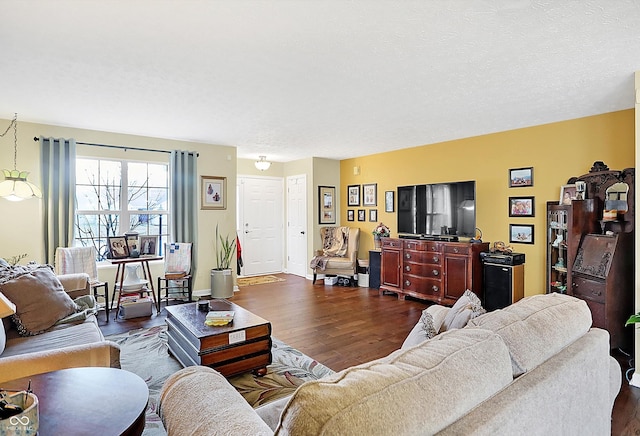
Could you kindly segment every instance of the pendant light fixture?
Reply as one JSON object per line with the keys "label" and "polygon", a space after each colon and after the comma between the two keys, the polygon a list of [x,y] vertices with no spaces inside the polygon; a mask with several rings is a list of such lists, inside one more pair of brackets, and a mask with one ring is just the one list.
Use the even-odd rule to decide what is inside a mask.
{"label": "pendant light fixture", "polygon": [[42,198],[42,192],[37,186],[27,181],[27,177],[30,172],[17,170],[17,112],[11,123],[0,137],[4,137],[13,126],[14,138],[14,165],[13,170],[4,169],[3,172],[5,179],[0,185],[0,197],[4,198],[11,201],[19,201],[33,197]]}
{"label": "pendant light fixture", "polygon": [[264,171],[270,168],[272,162],[266,161],[266,156],[259,156],[259,160],[255,162],[255,166],[258,170],[263,171]]}

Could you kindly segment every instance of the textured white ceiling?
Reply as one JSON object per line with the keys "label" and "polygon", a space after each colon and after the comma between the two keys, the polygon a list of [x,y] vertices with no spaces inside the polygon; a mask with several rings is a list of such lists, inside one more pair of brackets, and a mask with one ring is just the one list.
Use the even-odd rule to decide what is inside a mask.
{"label": "textured white ceiling", "polygon": [[0,118],[10,119],[17,111],[19,120],[97,130],[237,146],[239,157],[286,161],[311,156],[340,159],[632,108],[634,103],[633,72],[640,69],[640,2],[636,0],[451,0],[388,1],[366,0],[269,0],[173,1],[151,0],[108,1],[38,0],[0,0],[0,79]]}

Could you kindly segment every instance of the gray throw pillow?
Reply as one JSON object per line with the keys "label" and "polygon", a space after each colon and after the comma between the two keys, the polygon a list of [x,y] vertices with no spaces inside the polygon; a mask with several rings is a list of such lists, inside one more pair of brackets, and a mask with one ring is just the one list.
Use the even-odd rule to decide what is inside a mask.
{"label": "gray throw pillow", "polygon": [[0,291],[11,301],[16,305],[16,313],[12,317],[20,335],[27,336],[39,334],[51,327],[59,320],[77,311],[78,307],[64,290],[60,282],[48,265],[23,268],[15,268],[12,278],[0,283]]}
{"label": "gray throw pillow", "polygon": [[480,299],[471,290],[466,290],[462,296],[458,299],[446,316],[441,328],[441,332],[453,329],[465,327],[470,319],[472,319],[487,312],[482,306]]}

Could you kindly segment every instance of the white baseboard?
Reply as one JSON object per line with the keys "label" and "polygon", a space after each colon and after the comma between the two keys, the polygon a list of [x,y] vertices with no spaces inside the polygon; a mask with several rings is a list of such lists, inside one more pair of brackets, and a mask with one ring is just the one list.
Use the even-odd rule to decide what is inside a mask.
{"label": "white baseboard", "polygon": [[639,375],[638,371],[635,371],[629,384],[632,386],[636,387],[640,387],[640,373]]}

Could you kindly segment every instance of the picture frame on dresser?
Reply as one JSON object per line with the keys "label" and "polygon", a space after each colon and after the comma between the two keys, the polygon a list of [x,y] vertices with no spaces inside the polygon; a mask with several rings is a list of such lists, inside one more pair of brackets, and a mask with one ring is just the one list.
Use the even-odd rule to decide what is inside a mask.
{"label": "picture frame on dresser", "polygon": [[577,190],[575,184],[568,184],[566,185],[562,185],[560,191],[559,205],[570,205],[573,200],[576,200]]}

